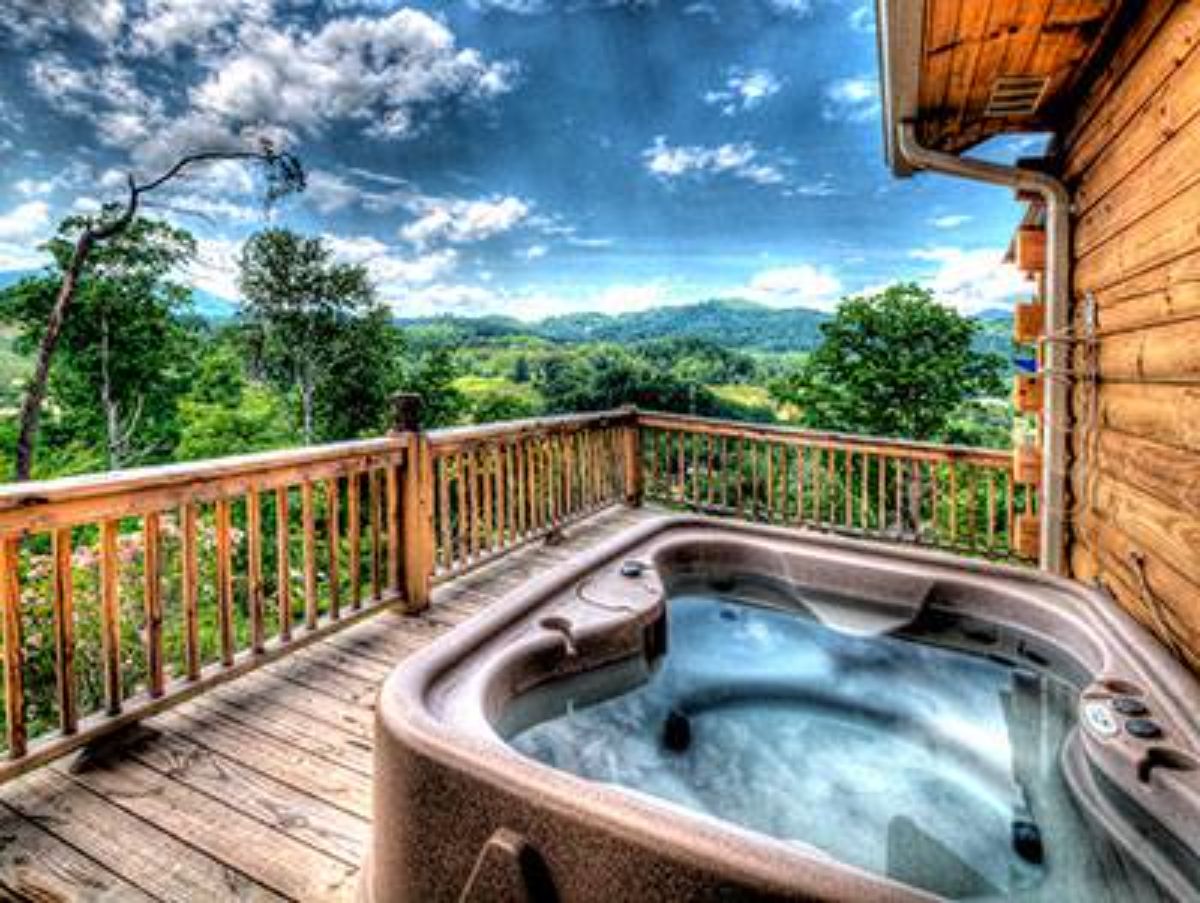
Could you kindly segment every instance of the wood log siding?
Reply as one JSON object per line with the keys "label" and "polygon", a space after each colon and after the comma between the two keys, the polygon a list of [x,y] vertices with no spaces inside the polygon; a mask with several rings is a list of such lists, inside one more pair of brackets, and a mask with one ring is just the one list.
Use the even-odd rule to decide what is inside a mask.
{"label": "wood log siding", "polygon": [[1073,289],[1075,335],[1072,449],[1071,559],[1073,576],[1105,585],[1122,605],[1200,672],[1200,275],[1200,80],[1200,4],[1160,0],[1140,6],[1104,70],[1074,107],[1075,117],[1064,129],[1061,173],[1074,194]]}
{"label": "wood log siding", "polygon": [[[8,761],[0,764],[0,781],[12,777],[133,720],[147,716],[402,599],[401,589],[378,580],[379,561],[392,573],[402,553],[395,497],[376,490],[405,468],[411,437],[395,436],[384,439],[0,488],[0,602],[3,606],[5,708],[3,722]],[[94,636],[94,649],[78,646],[83,635]]]}
{"label": "wood log siding", "polygon": [[640,414],[639,419],[645,498],[672,506],[755,521],[820,528],[875,538],[912,542],[978,555],[1005,559],[1017,557],[1013,527],[1015,514],[1034,511],[1035,491],[1013,483],[1010,452],[876,439],[656,414]]}

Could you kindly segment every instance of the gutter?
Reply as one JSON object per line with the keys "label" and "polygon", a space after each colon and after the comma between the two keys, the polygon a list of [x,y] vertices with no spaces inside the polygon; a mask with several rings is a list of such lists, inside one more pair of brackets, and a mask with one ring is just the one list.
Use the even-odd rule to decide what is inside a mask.
{"label": "gutter", "polygon": [[902,177],[923,169],[1039,195],[1046,208],[1047,252],[1044,288],[1047,334],[1042,371],[1044,397],[1041,421],[1043,458],[1041,485],[1039,564],[1042,570],[1057,574],[1065,574],[1065,502],[1068,412],[1070,377],[1063,338],[1069,330],[1070,284],[1070,194],[1061,182],[1048,174],[933,150],[920,144],[914,124],[918,111],[917,93],[925,3],[912,0],[877,0],[880,61],[884,96],[885,149],[894,173]]}

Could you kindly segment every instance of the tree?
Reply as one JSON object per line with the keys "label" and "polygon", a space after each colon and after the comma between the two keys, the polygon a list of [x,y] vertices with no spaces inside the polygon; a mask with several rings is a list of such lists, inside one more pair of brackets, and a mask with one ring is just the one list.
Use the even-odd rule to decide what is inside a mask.
{"label": "tree", "polygon": [[322,238],[304,236],[287,229],[273,228],[254,234],[245,244],[240,261],[239,285],[245,300],[241,318],[253,360],[266,378],[284,392],[299,399],[304,443],[311,444],[318,436],[317,411],[329,418],[321,432],[328,437],[345,438],[345,431],[355,432],[364,424],[361,417],[340,407],[348,400],[357,405],[357,395],[378,402],[370,393],[377,391],[385,361],[371,349],[372,342],[391,326],[378,304],[365,267],[337,262]]}
{"label": "tree", "polygon": [[201,359],[192,389],[180,402],[181,433],[175,456],[179,460],[191,460],[284,447],[292,441],[293,434],[284,405],[279,397],[267,387],[254,383],[247,378],[241,358],[236,349],[227,343],[219,342]]}
{"label": "tree", "polygon": [[779,400],[800,408],[805,425],[821,429],[926,440],[942,438],[955,415],[966,401],[1001,390],[1002,357],[974,350],[972,343],[978,324],[935,301],[931,292],[914,284],[899,284],[873,296],[848,298],[841,303],[834,318],[821,326],[822,342],[795,372],[777,382],[772,389]]}
{"label": "tree", "polygon": [[373,306],[361,315],[350,317],[331,335],[315,385],[317,434],[322,438],[339,439],[378,434],[387,429],[391,397],[398,390],[403,346],[399,333],[392,323],[390,313],[384,306]]}
{"label": "tree", "polygon": [[[177,434],[176,400],[185,390],[193,336],[184,318],[190,302],[190,291],[172,281],[170,276],[194,254],[195,243],[189,233],[161,222],[134,217],[125,228],[91,251],[72,299],[74,315],[59,324],[53,368],[45,376],[60,411],[58,446],[75,443],[81,448],[104,448],[104,466],[118,468],[165,455],[173,448]],[[93,216],[75,216],[62,221],[57,236],[45,245],[55,261],[53,270],[21,281],[4,293],[0,316],[19,325],[22,351],[43,346],[65,276],[75,253],[75,237],[114,215],[112,209]],[[29,469],[17,476],[29,477]]]}
{"label": "tree", "polygon": [[422,425],[427,428],[446,426],[460,422],[468,406],[466,396],[453,384],[459,373],[452,349],[444,344],[432,343],[402,373],[400,388],[404,391],[415,393],[422,397]]}
{"label": "tree", "polygon": [[263,165],[267,179],[267,201],[271,202],[293,191],[303,190],[305,183],[304,171],[298,159],[288,153],[279,151],[265,139],[257,150],[223,150],[205,151],[184,155],[157,177],[141,183],[131,174],[127,176],[128,194],[123,207],[106,206],[106,215],[85,222],[74,239],[69,256],[59,262],[61,277],[53,304],[49,308],[33,371],[22,402],[16,446],[16,480],[27,480],[32,470],[34,448],[52,362],[81,281],[87,277],[89,261],[95,249],[125,232],[135,220],[144,197],[166,185],[197,165],[224,160],[248,160]]}
{"label": "tree", "polygon": [[635,405],[646,409],[706,415],[716,413],[719,403],[704,385],[682,380],[668,368],[669,362],[650,360],[630,354],[614,346],[600,346],[586,351],[550,357],[542,361],[535,384],[545,400],[547,410],[556,413],[612,409],[625,405]]}

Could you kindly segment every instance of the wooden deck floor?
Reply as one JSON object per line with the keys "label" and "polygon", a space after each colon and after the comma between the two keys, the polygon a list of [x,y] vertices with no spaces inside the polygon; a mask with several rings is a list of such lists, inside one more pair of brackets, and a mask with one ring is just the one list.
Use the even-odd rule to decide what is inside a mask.
{"label": "wooden deck floor", "polygon": [[0,899],[322,900],[351,898],[370,834],[373,705],[379,684],[401,658],[445,632],[530,576],[553,567],[571,555],[652,513],[617,508],[568,529],[563,545],[533,545],[437,589],[431,610],[417,618],[384,613],[149,721],[136,733],[102,754],[63,760],[0,788]]}

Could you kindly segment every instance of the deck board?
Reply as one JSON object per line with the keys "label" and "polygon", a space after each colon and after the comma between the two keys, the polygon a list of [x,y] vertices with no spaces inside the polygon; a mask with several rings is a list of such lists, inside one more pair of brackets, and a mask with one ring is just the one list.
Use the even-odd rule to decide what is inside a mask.
{"label": "deck board", "polygon": [[417,617],[384,612],[155,718],[99,754],[58,762],[0,788],[0,898],[43,900],[347,900],[353,897],[359,866],[369,840],[373,709],[378,687],[394,665],[524,582],[622,529],[654,515],[651,511],[611,509],[569,528],[559,545],[532,544],[436,588],[431,610]]}

